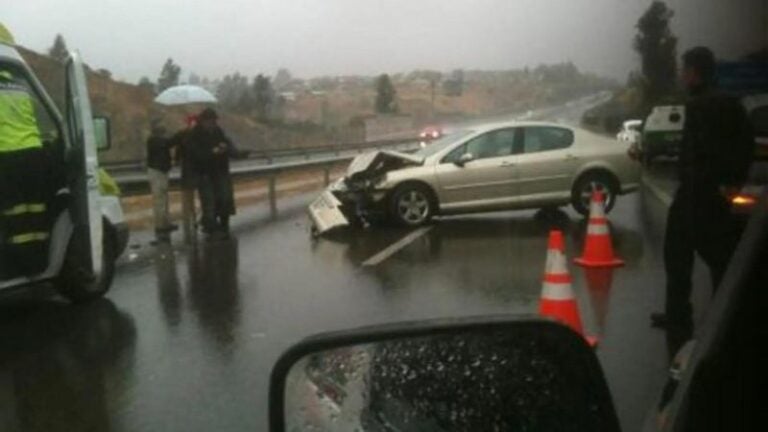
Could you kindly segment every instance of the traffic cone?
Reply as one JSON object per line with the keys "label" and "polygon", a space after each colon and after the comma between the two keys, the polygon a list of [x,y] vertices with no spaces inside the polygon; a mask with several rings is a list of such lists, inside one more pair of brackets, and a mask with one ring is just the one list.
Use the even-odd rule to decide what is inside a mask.
{"label": "traffic cone", "polygon": [[596,346],[597,338],[585,336],[577,302],[571,284],[571,277],[568,271],[566,261],[563,234],[558,230],[551,230],[549,236],[548,249],[539,308],[539,315],[553,318],[567,325],[583,336],[591,346]]}
{"label": "traffic cone", "polygon": [[590,205],[590,215],[588,223],[587,234],[582,256],[574,260],[576,264],[587,267],[616,267],[624,265],[624,261],[615,256],[614,253],[607,219],[604,213],[604,196],[602,191],[596,190],[593,193]]}

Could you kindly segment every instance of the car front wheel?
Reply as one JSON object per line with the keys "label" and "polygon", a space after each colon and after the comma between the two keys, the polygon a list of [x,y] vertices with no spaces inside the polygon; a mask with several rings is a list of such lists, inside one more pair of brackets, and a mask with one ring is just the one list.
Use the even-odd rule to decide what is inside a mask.
{"label": "car front wheel", "polygon": [[433,215],[434,209],[434,205],[430,191],[426,187],[419,185],[405,185],[397,189],[392,195],[390,212],[392,217],[401,225],[413,227],[422,225],[428,222]]}

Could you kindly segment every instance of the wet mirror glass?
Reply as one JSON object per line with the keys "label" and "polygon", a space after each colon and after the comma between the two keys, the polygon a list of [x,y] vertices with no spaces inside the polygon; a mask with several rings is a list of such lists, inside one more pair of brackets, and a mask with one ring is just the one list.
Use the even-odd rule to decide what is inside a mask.
{"label": "wet mirror glass", "polygon": [[343,346],[306,355],[294,364],[285,380],[285,430],[346,431],[448,431],[461,430],[492,431],[496,430],[531,431],[613,430],[614,416],[602,376],[593,374],[593,354],[577,339],[525,329],[517,331],[470,331],[461,333],[399,338],[371,343]]}
{"label": "wet mirror glass", "polygon": [[93,121],[94,129],[94,133],[96,141],[97,150],[103,151],[104,150],[108,150],[111,146],[110,126],[110,122],[108,118],[102,117],[94,117]]}

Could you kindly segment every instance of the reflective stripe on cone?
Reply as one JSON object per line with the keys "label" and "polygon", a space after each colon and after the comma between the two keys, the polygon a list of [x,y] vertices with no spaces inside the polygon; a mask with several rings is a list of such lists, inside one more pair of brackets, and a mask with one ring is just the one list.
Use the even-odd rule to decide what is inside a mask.
{"label": "reflective stripe on cone", "polygon": [[559,321],[570,327],[575,331],[583,336],[592,347],[598,343],[596,338],[585,336],[577,302],[571,284],[571,277],[568,271],[564,249],[563,233],[558,230],[552,230],[550,234],[539,308],[539,314]]}

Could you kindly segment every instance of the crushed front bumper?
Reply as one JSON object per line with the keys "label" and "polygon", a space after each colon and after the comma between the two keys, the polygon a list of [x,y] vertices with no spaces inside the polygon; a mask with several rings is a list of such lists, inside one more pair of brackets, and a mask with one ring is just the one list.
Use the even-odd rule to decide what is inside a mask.
{"label": "crushed front bumper", "polygon": [[309,205],[308,213],[312,223],[314,233],[318,235],[337,228],[352,225],[366,225],[370,222],[380,219],[386,215],[385,207],[387,191],[383,190],[350,190],[342,179],[332,184],[322,192],[320,196]]}
{"label": "crushed front bumper", "polygon": [[348,226],[350,222],[346,215],[341,211],[342,204],[330,190],[332,189],[328,188],[322,192],[320,196],[311,203],[308,209],[308,213],[313,225],[314,232],[319,235],[338,227]]}

